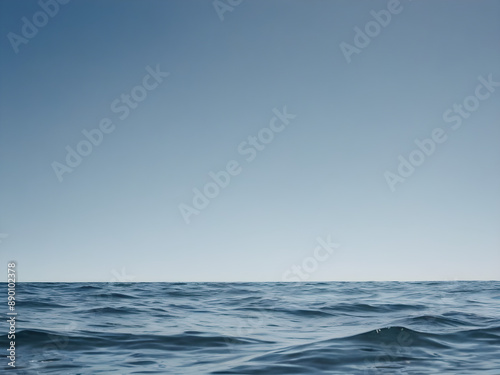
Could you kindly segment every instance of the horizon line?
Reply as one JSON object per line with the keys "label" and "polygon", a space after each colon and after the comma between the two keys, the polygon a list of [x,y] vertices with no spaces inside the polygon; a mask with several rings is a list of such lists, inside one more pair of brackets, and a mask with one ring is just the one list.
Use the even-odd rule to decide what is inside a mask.
{"label": "horizon line", "polygon": [[500,279],[457,279],[455,280],[345,280],[309,281],[305,280],[297,281],[16,281],[16,284],[25,283],[110,283],[125,284],[148,283],[222,283],[281,283],[288,284],[307,283],[333,283],[337,282],[346,283],[353,283],[372,282],[376,283],[393,282],[409,283],[422,282],[485,282],[500,281]]}

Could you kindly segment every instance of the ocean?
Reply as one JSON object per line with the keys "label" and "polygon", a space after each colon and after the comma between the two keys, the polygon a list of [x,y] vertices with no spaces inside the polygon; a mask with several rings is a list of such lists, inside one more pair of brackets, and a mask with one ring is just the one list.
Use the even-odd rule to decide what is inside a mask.
{"label": "ocean", "polygon": [[[15,369],[7,365],[9,359],[3,356],[0,372],[4,374],[296,374],[500,374],[500,281],[457,282],[346,282],[262,283],[20,283],[16,284]],[[7,298],[2,321],[2,352],[8,353]],[[7,296],[7,286],[2,283],[1,290]]]}

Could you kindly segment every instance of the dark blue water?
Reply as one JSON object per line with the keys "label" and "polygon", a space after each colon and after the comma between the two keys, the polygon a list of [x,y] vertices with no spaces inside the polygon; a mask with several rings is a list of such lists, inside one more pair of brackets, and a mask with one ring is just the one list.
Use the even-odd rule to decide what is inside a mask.
{"label": "dark blue water", "polygon": [[[18,316],[16,342],[17,367],[14,371],[6,367],[7,359],[2,360],[0,372],[10,374],[340,374],[500,374],[500,282],[332,283],[22,283],[17,285]],[[6,336],[2,334],[2,352],[7,352]],[[1,329],[7,333],[6,318]],[[3,284],[1,292],[7,294]]]}

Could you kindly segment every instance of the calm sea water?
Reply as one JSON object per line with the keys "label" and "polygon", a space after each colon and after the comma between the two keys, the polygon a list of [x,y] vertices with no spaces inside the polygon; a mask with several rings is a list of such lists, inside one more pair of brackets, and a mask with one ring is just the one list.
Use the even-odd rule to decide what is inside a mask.
{"label": "calm sea water", "polygon": [[[13,374],[399,374],[500,374],[500,282],[414,282],[353,283],[332,282],[328,283],[21,283],[17,285],[17,298],[16,371],[6,367],[8,360],[4,357],[0,373]],[[2,333],[2,351],[7,352],[6,336]],[[1,328],[7,333],[6,317]],[[3,283],[1,290],[7,296],[6,287]]]}

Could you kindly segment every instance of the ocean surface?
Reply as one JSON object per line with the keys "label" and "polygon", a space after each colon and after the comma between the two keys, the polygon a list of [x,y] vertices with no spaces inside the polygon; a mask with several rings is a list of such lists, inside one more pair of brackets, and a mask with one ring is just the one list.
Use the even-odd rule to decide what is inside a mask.
{"label": "ocean surface", "polygon": [[[360,282],[296,283],[17,283],[16,288],[16,370],[7,366],[8,359],[3,356],[0,373],[11,374],[371,374],[481,374],[500,375],[500,282]],[[2,352],[7,353],[7,304],[6,299],[2,323]],[[0,290],[7,296],[6,284],[2,284]]]}

